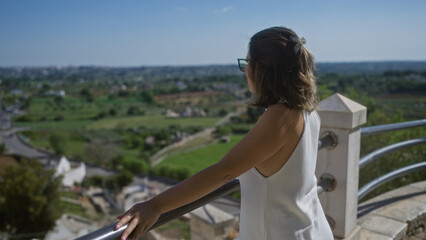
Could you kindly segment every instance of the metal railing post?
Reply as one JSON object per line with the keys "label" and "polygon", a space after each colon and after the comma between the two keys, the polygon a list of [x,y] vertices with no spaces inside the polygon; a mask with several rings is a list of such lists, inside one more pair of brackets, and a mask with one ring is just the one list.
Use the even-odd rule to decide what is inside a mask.
{"label": "metal railing post", "polygon": [[322,149],[318,153],[316,173],[318,179],[324,176],[328,176],[335,179],[335,190],[330,192],[325,192],[319,196],[322,205],[333,231],[335,239],[343,239],[359,237],[359,227],[356,226],[357,220],[357,199],[358,187],[360,143],[360,126],[366,122],[366,107],[359,104],[339,94],[335,94],[320,102],[320,109],[319,114],[321,118],[321,122],[320,139],[324,135],[334,136],[337,141],[336,145]]}

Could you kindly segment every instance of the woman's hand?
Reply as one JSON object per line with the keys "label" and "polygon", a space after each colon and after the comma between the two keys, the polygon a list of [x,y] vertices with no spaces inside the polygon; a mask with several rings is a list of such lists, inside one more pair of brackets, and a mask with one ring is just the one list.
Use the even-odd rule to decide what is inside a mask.
{"label": "woman's hand", "polygon": [[116,224],[115,230],[117,230],[126,224],[129,223],[129,224],[121,236],[120,240],[126,240],[130,235],[130,239],[139,239],[144,233],[148,231],[151,226],[156,222],[161,214],[148,200],[147,202],[137,203],[123,215],[116,217],[121,220]]}

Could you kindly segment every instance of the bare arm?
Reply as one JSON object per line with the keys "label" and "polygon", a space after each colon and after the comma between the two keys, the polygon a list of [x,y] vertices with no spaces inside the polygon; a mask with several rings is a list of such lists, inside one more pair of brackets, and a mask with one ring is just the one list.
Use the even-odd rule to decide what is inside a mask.
{"label": "bare arm", "polygon": [[129,225],[122,236],[127,237],[136,228],[134,234],[140,236],[155,223],[161,214],[192,202],[206,195],[267,159],[282,147],[283,143],[282,139],[286,131],[283,122],[286,122],[282,114],[282,109],[270,109],[264,113],[250,132],[237,144],[217,163],[199,172],[169,189],[156,196],[147,202],[136,204],[123,216],[118,224],[118,228],[131,221]]}

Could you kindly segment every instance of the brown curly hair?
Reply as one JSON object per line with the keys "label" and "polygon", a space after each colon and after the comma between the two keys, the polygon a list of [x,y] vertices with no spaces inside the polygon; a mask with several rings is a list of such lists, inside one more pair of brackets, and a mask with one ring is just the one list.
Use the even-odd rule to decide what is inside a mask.
{"label": "brown curly hair", "polygon": [[316,110],[318,106],[316,95],[315,75],[314,74],[315,67],[313,55],[304,47],[302,42],[294,31],[290,29],[282,27],[273,27],[261,31],[252,36],[249,44],[248,75],[254,88],[254,92],[252,97],[249,101],[249,105],[256,107],[261,107],[266,108],[271,105],[281,102],[291,109],[297,109],[311,111]]}

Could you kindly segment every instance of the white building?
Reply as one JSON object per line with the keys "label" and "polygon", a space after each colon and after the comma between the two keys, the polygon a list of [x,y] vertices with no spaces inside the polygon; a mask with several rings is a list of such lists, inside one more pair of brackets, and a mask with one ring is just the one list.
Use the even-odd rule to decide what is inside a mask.
{"label": "white building", "polygon": [[166,118],[179,118],[180,116],[181,115],[175,112],[170,109],[167,109],[166,112]]}
{"label": "white building", "polygon": [[75,183],[80,183],[82,182],[86,175],[86,168],[84,162],[81,162],[79,166],[75,168],[71,168],[71,164],[67,158],[63,156],[60,160],[58,164],[55,168],[55,176],[63,175],[62,184],[64,186],[69,187],[73,187]]}
{"label": "white building", "polygon": [[44,93],[46,97],[47,96],[63,97],[67,96],[66,95],[66,92],[63,90],[59,90],[61,91],[47,91]]}

